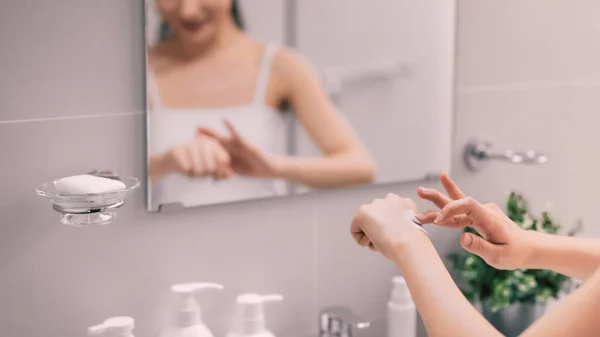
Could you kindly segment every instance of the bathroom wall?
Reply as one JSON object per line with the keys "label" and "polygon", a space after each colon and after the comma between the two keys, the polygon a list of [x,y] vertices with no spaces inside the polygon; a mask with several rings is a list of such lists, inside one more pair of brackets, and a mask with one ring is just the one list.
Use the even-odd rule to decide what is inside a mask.
{"label": "bathroom wall", "polygon": [[[36,185],[51,178],[106,167],[128,175],[144,176],[143,55],[143,22],[141,1],[0,1],[0,187],[0,325],[5,335],[18,337],[82,336],[87,326],[111,315],[134,315],[138,321],[137,336],[155,336],[169,296],[167,286],[175,282],[193,280],[224,282],[226,292],[202,295],[205,319],[220,336],[226,331],[235,295],[243,291],[276,292],[286,295],[286,302],[269,307],[269,325],[281,336],[294,336],[314,332],[318,310],[328,304],[350,305],[357,312],[373,319],[384,317],[389,278],[396,273],[392,265],[377,255],[356,247],[348,234],[348,224],[357,206],[390,191],[413,197],[416,184],[407,184],[333,191],[287,199],[270,200],[195,209],[173,214],[147,214],[143,188],[134,193],[112,227],[79,229],[58,226],[57,215],[46,202],[33,194]],[[459,0],[455,159],[453,174],[466,192],[482,200],[501,202],[508,189],[517,188],[529,196],[537,208],[552,201],[556,214],[566,221],[582,216],[590,235],[600,235],[600,225],[593,223],[596,195],[600,189],[597,128],[600,103],[600,23],[596,18],[600,5],[597,1]],[[544,150],[552,159],[546,166],[522,167],[496,163],[477,175],[465,171],[460,155],[466,141],[473,136],[489,139],[501,148]],[[457,233],[433,229],[432,236],[441,254],[456,247]]]}

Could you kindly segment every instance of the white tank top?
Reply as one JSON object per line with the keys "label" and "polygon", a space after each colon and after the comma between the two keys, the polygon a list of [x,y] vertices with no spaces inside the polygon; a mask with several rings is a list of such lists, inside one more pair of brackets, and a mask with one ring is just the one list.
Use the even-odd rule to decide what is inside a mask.
{"label": "white tank top", "polygon": [[[163,106],[157,84],[151,70],[148,68],[148,95],[153,108],[149,113],[148,125],[149,135],[149,154],[164,153],[177,146],[193,140],[196,136],[198,127],[206,127],[228,135],[228,131],[224,125],[224,120],[228,119],[243,137],[268,153],[285,154],[287,149],[287,120],[283,113],[265,104],[265,99],[272,61],[277,49],[277,45],[269,44],[265,46],[258,74],[253,101],[247,105],[224,108],[204,109],[174,109]],[[152,210],[157,210],[162,206],[179,203],[186,207],[271,197],[287,194],[287,184],[282,180],[245,177],[235,175],[230,179],[215,181],[211,178],[191,178],[178,174],[172,174],[162,178],[151,187],[150,203]]]}

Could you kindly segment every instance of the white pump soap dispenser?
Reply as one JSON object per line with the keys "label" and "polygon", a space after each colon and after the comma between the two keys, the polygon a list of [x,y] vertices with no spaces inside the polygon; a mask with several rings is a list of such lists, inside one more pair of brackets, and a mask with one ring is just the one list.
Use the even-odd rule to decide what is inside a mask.
{"label": "white pump soap dispenser", "polygon": [[134,319],[130,317],[116,317],[110,318],[106,320],[101,324],[93,326],[88,329],[88,334],[91,336],[114,337],[135,337],[132,333],[134,328]]}
{"label": "white pump soap dispenser", "polygon": [[250,293],[238,296],[236,303],[236,311],[234,321],[234,326],[233,331],[228,334],[227,337],[276,337],[273,333],[266,329],[264,310],[264,303],[269,302],[279,302],[283,301],[283,296],[277,294],[269,295],[262,295]]}
{"label": "white pump soap dispenser", "polygon": [[172,317],[172,324],[163,331],[160,337],[213,337],[212,333],[202,321],[201,316],[201,309],[194,295],[200,291],[206,289],[223,290],[224,288],[221,284],[211,283],[185,283],[171,286],[171,291],[179,296],[179,302]]}
{"label": "white pump soap dispenser", "polygon": [[387,330],[387,336],[390,337],[402,336],[411,337],[415,337],[417,333],[417,311],[411,295],[410,291],[404,278],[400,276],[396,276],[392,280],[393,287],[391,297],[388,303]]}

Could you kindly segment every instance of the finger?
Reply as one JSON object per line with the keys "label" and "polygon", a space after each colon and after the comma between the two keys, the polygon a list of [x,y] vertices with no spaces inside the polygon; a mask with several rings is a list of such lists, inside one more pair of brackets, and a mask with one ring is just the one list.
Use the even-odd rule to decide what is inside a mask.
{"label": "finger", "polygon": [[237,130],[230,121],[226,119],[224,122],[226,126],[229,131],[232,138],[235,139],[243,139]]}
{"label": "finger", "polygon": [[357,244],[364,246],[362,243],[364,238],[366,238],[366,235],[362,231],[360,232],[352,232],[352,235]]}
{"label": "finger", "polygon": [[199,127],[197,130],[197,135],[200,136],[207,136],[215,139],[221,143],[228,141],[228,137],[214,130],[209,128]]}
{"label": "finger", "polygon": [[468,227],[473,225],[474,223],[473,219],[471,219],[468,215],[464,214],[460,215],[457,215],[453,217],[451,222],[454,227],[457,228]]}
{"label": "finger", "polygon": [[227,171],[224,169],[217,169],[213,174],[213,179],[217,180],[221,180],[229,178],[228,177]]}
{"label": "finger", "polygon": [[469,252],[479,256],[489,263],[493,261],[496,261],[501,251],[500,252],[501,247],[497,245],[491,243],[478,236],[471,233],[464,233],[461,237],[460,242],[462,247]]}
{"label": "finger", "polygon": [[[473,220],[468,217],[469,216],[463,215],[457,215],[448,219],[444,220],[444,222],[436,223],[436,225],[453,229],[466,227],[473,224]],[[415,218],[423,224],[433,223],[436,218],[439,215],[440,211],[428,211],[421,214],[415,215]]]}
{"label": "finger", "polygon": [[378,250],[376,246],[372,243],[370,243],[369,246],[368,246],[370,250],[374,252],[378,252]]}
{"label": "finger", "polygon": [[465,197],[464,193],[463,193],[452,179],[445,173],[444,173],[440,176],[440,180],[442,184],[447,192],[450,198],[457,200]]}
{"label": "finger", "polygon": [[425,188],[420,186],[417,190],[417,194],[423,199],[427,200],[435,204],[437,207],[442,208],[448,204],[448,203],[453,200],[442,193],[435,189]]}
{"label": "finger", "polygon": [[173,158],[180,173],[188,176],[192,176],[193,170],[193,164],[189,155],[187,148],[183,147],[179,147],[173,151]]}
{"label": "finger", "polygon": [[230,178],[232,174],[231,167],[231,160],[229,154],[225,149],[220,146],[217,146],[214,148],[215,152],[215,157],[216,167],[215,176],[217,180],[226,179]]}
{"label": "finger", "polygon": [[360,244],[361,239],[365,236],[366,236],[361,227],[361,224],[363,220],[363,214],[368,206],[364,205],[359,208],[352,221],[350,229],[352,235],[356,242]]}
{"label": "finger", "polygon": [[436,219],[434,219],[434,223],[439,224],[446,222],[449,219],[451,219],[455,216],[464,214],[470,217],[472,220],[480,222],[485,219],[486,213],[483,205],[478,202],[472,198],[466,197],[461,199],[452,201],[443,208],[440,213]]}
{"label": "finger", "polygon": [[438,223],[437,225],[445,227],[454,229],[468,227],[474,224],[473,220],[466,214],[462,214],[460,215],[456,215],[447,219],[442,222]]}
{"label": "finger", "polygon": [[202,162],[199,145],[195,143],[191,143],[185,147],[185,152],[186,150],[185,156],[187,157],[190,164],[189,173],[189,177],[200,177],[203,175],[204,169],[202,165]]}
{"label": "finger", "polygon": [[219,177],[223,178],[227,178],[230,172],[231,159],[229,154],[223,147],[219,146],[215,146],[215,151],[216,169],[219,174]]}
{"label": "finger", "polygon": [[188,147],[188,154],[191,159],[192,166],[193,176],[200,177],[204,176],[205,172],[204,166],[202,158],[203,154],[202,155],[203,148],[202,150],[201,144],[195,143]]}
{"label": "finger", "polygon": [[438,211],[431,210],[415,215],[415,217],[423,224],[432,223],[437,217],[440,212]]}
{"label": "finger", "polygon": [[205,174],[212,174],[216,172],[216,157],[215,148],[214,144],[207,142],[202,142],[202,159],[204,166]]}
{"label": "finger", "polygon": [[359,245],[363,247],[370,246],[372,244],[368,237],[363,233],[362,232],[362,236],[358,243]]}

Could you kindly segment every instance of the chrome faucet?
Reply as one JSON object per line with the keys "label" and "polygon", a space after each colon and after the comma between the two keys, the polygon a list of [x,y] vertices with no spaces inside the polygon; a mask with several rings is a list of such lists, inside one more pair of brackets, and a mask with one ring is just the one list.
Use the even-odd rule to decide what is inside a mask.
{"label": "chrome faucet", "polygon": [[328,307],[321,311],[319,319],[320,330],[319,337],[353,337],[355,329],[361,330],[369,327],[371,323],[360,318],[349,309],[344,307]]}

